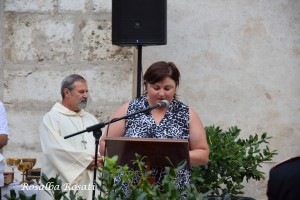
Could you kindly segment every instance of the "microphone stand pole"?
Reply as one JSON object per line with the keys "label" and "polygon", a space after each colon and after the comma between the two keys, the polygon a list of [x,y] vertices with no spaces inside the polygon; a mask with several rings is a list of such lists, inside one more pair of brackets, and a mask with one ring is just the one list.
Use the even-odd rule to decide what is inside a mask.
{"label": "microphone stand pole", "polygon": [[95,139],[95,151],[94,155],[95,159],[94,166],[93,171],[94,169],[93,176],[93,200],[96,200],[95,194],[96,190],[96,180],[97,170],[97,166],[98,152],[99,140],[102,135],[102,130],[100,129],[93,131],[93,135]]}
{"label": "microphone stand pole", "polygon": [[137,97],[140,97],[141,95],[141,84],[142,68],[142,46],[140,45],[137,46],[138,51],[138,55],[137,68]]}
{"label": "microphone stand pole", "polygon": [[96,199],[95,194],[96,188],[96,184],[97,166],[98,152],[99,140],[102,135],[102,131],[101,128],[105,127],[106,124],[100,123],[99,123],[96,130],[94,127],[94,129],[88,128],[85,130],[80,131],[73,134],[68,135],[63,138],[66,139],[82,133],[87,132],[93,132],[93,135],[95,139],[95,151],[94,155],[95,159],[93,171],[93,200],[94,200]]}
{"label": "microphone stand pole", "polygon": [[101,129],[105,127],[108,124],[116,122],[123,119],[126,119],[137,114],[141,113],[145,113],[150,111],[159,107],[161,107],[161,105],[157,104],[159,105],[151,106],[150,106],[142,110],[136,112],[119,118],[115,118],[108,122],[103,123],[99,123],[86,128],[87,129],[65,136],[64,139],[65,139],[81,134],[85,132],[93,132],[93,136],[95,137],[95,160],[94,165],[93,184],[93,200],[95,200],[96,179],[97,169],[98,148],[99,144],[99,140],[102,135],[102,131]]}

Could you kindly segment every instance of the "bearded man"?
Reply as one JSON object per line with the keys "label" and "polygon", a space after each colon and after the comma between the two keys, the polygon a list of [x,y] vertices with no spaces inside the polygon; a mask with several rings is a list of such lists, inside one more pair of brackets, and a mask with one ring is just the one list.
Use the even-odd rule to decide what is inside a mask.
{"label": "bearded man", "polygon": [[[68,76],[62,81],[61,88],[62,101],[56,103],[52,108],[43,118],[39,130],[41,144],[44,155],[42,165],[42,172],[49,178],[59,175],[59,177],[62,181],[62,189],[68,192],[72,189],[78,190],[78,196],[88,199],[92,199],[93,187],[93,173],[94,161],[99,165],[101,164],[101,156],[95,161],[94,157],[95,147],[95,139],[91,132],[86,132],[64,140],[65,136],[84,130],[88,127],[98,123],[98,120],[91,114],[84,110],[87,104],[88,94],[88,88],[86,80],[81,76],[77,74],[73,74]],[[52,199],[50,195],[43,191],[42,194],[43,199]]]}

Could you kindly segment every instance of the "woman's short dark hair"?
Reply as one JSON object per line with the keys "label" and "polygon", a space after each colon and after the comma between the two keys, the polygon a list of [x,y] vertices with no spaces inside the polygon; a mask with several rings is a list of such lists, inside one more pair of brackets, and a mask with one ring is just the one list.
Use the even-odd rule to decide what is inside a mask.
{"label": "woman's short dark hair", "polygon": [[179,85],[180,77],[180,73],[178,69],[174,63],[172,62],[159,61],[152,64],[146,71],[143,78],[144,78],[144,82],[147,83],[153,84],[161,81],[168,77],[174,80],[177,88]]}
{"label": "woman's short dark hair", "polygon": [[66,88],[71,91],[72,91],[74,87],[74,83],[77,81],[82,81],[86,82],[86,80],[81,76],[77,74],[72,74],[64,78],[61,84],[61,91],[62,99],[66,98],[65,97],[64,90]]}
{"label": "woman's short dark hair", "polygon": [[[176,87],[180,86],[179,85],[180,79],[180,73],[178,69],[174,63],[172,62],[159,61],[152,64],[146,71],[143,77],[144,79],[144,86],[146,89],[147,83],[153,84],[161,81],[168,77],[175,81]],[[177,95],[175,93],[174,97],[176,100]],[[144,94],[146,94],[148,92],[145,90]]]}

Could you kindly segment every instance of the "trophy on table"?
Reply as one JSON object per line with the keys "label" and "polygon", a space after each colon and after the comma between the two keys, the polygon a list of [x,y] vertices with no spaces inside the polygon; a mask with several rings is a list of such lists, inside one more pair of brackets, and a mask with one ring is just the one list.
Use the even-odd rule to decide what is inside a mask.
{"label": "trophy on table", "polygon": [[17,180],[14,175],[14,170],[21,162],[21,158],[16,158],[8,157],[10,158],[6,158],[6,164],[10,167],[11,167],[13,175],[13,182],[17,182]]}
{"label": "trophy on table", "polygon": [[25,178],[26,174],[27,175],[28,170],[32,169],[36,162],[36,159],[34,158],[22,158],[22,162],[18,165],[18,170],[22,172],[22,180],[21,184],[23,184],[28,183],[26,179]]}

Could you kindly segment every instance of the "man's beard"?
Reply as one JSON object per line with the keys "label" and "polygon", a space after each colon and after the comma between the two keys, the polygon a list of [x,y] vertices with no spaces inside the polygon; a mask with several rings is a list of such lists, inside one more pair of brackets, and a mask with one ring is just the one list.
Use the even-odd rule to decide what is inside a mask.
{"label": "man's beard", "polygon": [[85,109],[87,106],[87,99],[84,100],[83,100],[79,103],[78,107],[81,109]]}

